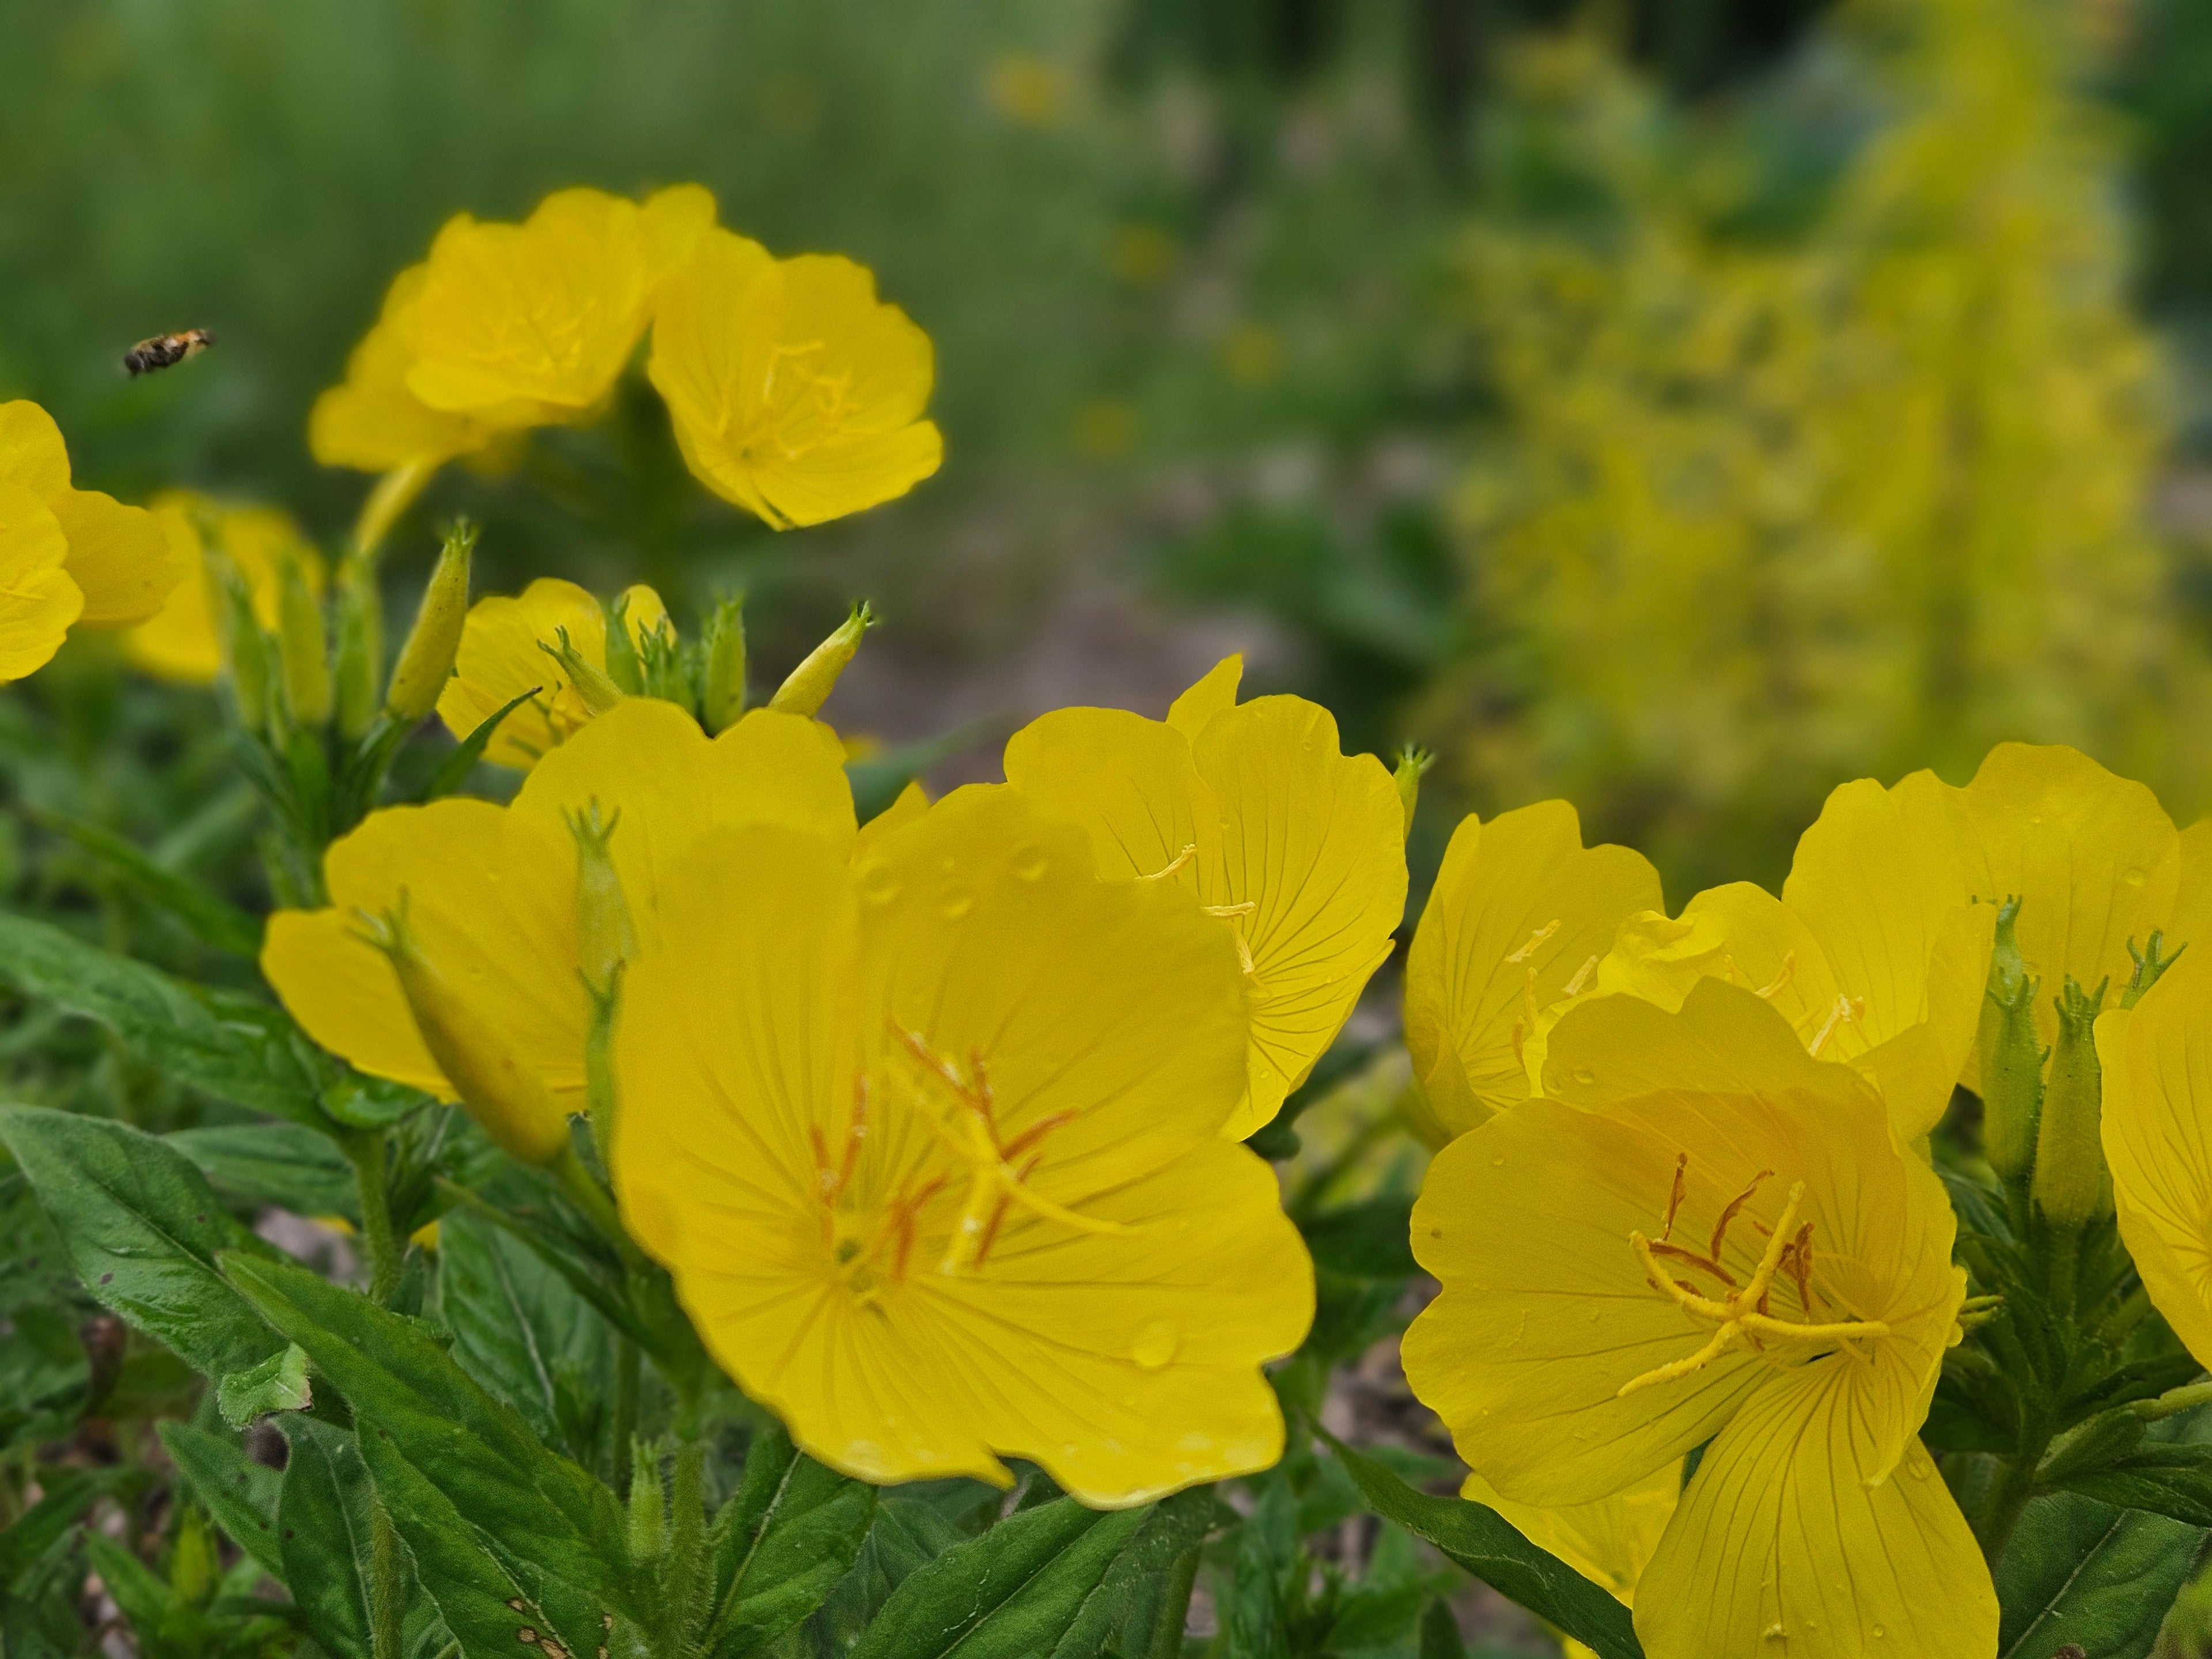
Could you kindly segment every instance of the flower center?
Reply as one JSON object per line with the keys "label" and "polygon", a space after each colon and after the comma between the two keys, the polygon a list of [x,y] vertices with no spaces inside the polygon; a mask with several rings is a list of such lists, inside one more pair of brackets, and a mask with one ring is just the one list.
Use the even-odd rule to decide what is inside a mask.
{"label": "flower center", "polygon": [[[1660,1238],[1650,1240],[1638,1230],[1628,1236],[1650,1285],[1680,1306],[1698,1325],[1712,1327],[1711,1339],[1696,1352],[1633,1377],[1619,1389],[1617,1397],[1692,1375],[1742,1343],[1765,1353],[1770,1342],[1795,1349],[1839,1350],[1863,1362],[1869,1357],[1856,1344],[1889,1335],[1890,1326],[1880,1321],[1820,1321],[1814,1318],[1814,1303],[1830,1300],[1814,1287],[1814,1224],[1796,1224],[1804,1183],[1794,1183],[1750,1279],[1741,1285],[1721,1258],[1729,1229],[1773,1171],[1762,1170],[1723,1210],[1704,1254],[1671,1241],[1686,1192],[1689,1156],[1678,1155]],[[1775,1282],[1785,1272],[1794,1287],[1801,1316],[1796,1321],[1776,1316],[1770,1305]],[[1693,1269],[1717,1282],[1717,1298],[1675,1274],[1672,1263]]]}

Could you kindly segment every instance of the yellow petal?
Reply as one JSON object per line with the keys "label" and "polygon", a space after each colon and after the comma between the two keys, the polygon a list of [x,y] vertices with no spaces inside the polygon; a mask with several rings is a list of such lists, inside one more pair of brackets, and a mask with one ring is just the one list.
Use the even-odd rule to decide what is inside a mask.
{"label": "yellow petal", "polygon": [[1445,1129],[1459,1133],[1528,1096],[1528,1087],[1522,1054],[1535,1024],[1530,1014],[1560,1000],[1567,985],[1607,954],[1626,917],[1662,906],[1658,876],[1643,856],[1620,846],[1583,847],[1578,818],[1570,804],[1553,800],[1502,815],[1486,825],[1470,815],[1454,834],[1407,961],[1406,1037],[1428,1106]]}
{"label": "yellow petal", "polygon": [[652,278],[656,283],[683,266],[715,222],[718,208],[712,192],[698,184],[682,184],[657,191],[642,204],[641,222]]}
{"label": "yellow petal", "polygon": [[388,289],[379,321],[350,354],[344,382],[321,393],[309,414],[309,447],[315,459],[324,465],[385,472],[417,463],[434,463],[482,450],[498,434],[495,426],[465,414],[432,409],[408,389],[406,376],[416,358],[410,337],[415,306],[428,272],[425,264],[403,270]]}
{"label": "yellow petal", "polygon": [[1212,716],[1235,706],[1243,666],[1243,654],[1235,653],[1222,660],[1176,698],[1168,713],[1167,723],[1194,742],[1200,731]]}
{"label": "yellow petal", "polygon": [[1218,867],[1221,810],[1197,770],[1190,744],[1178,731],[1123,710],[1071,707],[1047,714],[1020,730],[1007,742],[1003,763],[1008,782],[1035,798],[1051,813],[1069,817],[1088,830],[1099,872],[1111,878],[1155,878],[1175,880],[1194,893],[1200,890],[1200,871]]}
{"label": "yellow petal", "polygon": [[157,501],[150,509],[169,544],[172,556],[190,572],[173,589],[154,617],[127,632],[124,639],[125,653],[135,665],[156,677],[184,684],[210,685],[222,671],[222,653],[204,570],[203,545],[190,508],[179,500]]}
{"label": "yellow petal", "polygon": [[[56,516],[27,489],[16,483],[0,483],[0,683],[23,678],[50,660],[82,608],[82,596],[64,567],[68,545]],[[1,414],[20,405],[0,406]]]}
{"label": "yellow petal", "polygon": [[38,404],[25,399],[0,404],[0,483],[21,486],[41,501],[48,501],[69,489],[71,473],[64,441],[51,416]]}
{"label": "yellow petal", "polygon": [[929,808],[929,798],[919,781],[909,781],[890,805],[860,828],[854,851],[855,858],[863,856],[884,836],[917,820]]}
{"label": "yellow petal", "polygon": [[1480,1475],[1469,1474],[1462,1487],[1461,1497],[1492,1507],[1531,1540],[1625,1602],[1633,1604],[1635,1590],[1676,1508],[1682,1486],[1682,1468],[1671,1462],[1611,1497],[1584,1505],[1546,1509],[1515,1503],[1498,1495]]}
{"label": "yellow petal", "polygon": [[1252,1057],[1247,1101],[1224,1132],[1240,1139],[1272,1120],[1287,1092],[1303,1082],[1349,1016],[1369,978],[1388,957],[1405,908],[1404,812],[1390,774],[1372,756],[1343,756],[1334,720],[1326,708],[1297,697],[1270,696],[1218,714],[1207,722],[1193,748],[1198,772],[1212,792],[1222,821],[1219,864],[1200,862],[1201,896],[1216,908],[1255,905],[1249,915],[1224,918],[1249,949]]}
{"label": "yellow petal", "polygon": [[605,667],[605,617],[597,599],[574,582],[542,577],[532,582],[520,598],[492,597],[479,601],[469,612],[456,659],[456,671],[438,699],[438,714],[455,738],[465,738],[512,699],[528,691],[538,695],[507,715],[483,753],[495,763],[528,769],[590,720],[590,713],[542,644],[551,645],[562,628],[580,655],[593,666]]}
{"label": "yellow petal", "polygon": [[1993,1659],[1997,1638],[1998,1604],[1982,1553],[1928,1453],[1915,1440],[1893,1474],[1857,1418],[1857,1403],[1844,1372],[1812,1365],[1768,1378],[1706,1453],[1644,1576],[1636,1607],[1636,1631],[1650,1659],[1711,1659],[1721,1655],[1798,1652],[1923,1659]]}
{"label": "yellow petal", "polygon": [[381,810],[331,847],[325,861],[331,908],[311,913],[282,911],[271,918],[262,957],[263,972],[289,1012],[317,1042],[366,1071],[454,1097],[422,1042],[387,957],[357,934],[357,911],[380,916],[406,902],[408,923],[424,956],[463,991],[477,1017],[496,1028],[513,1052],[528,1057],[548,1086],[573,1109],[581,1109],[585,998],[575,965],[574,857],[564,830],[556,837],[538,822],[484,802],[456,797],[426,806]]}
{"label": "yellow petal", "polygon": [[2199,1363],[2212,1363],[2212,951],[2201,945],[2188,951],[2130,1011],[2107,1011],[2095,1023],[2095,1042],[2103,1073],[2101,1134],[2122,1237],[2156,1308]]}
{"label": "yellow petal", "polygon": [[65,566],[85,598],[82,625],[107,628],[129,626],[151,618],[193,569],[177,556],[167,533],[146,509],[125,505],[100,492],[67,490],[50,502],[70,545]]}
{"label": "yellow petal", "polygon": [[2205,818],[2181,832],[2178,846],[2179,880],[2175,899],[2164,929],[2163,954],[2167,955],[2192,940],[2203,941],[2205,949],[2212,951],[2212,818]]}
{"label": "yellow petal", "polygon": [[406,390],[433,409],[469,414],[500,424],[518,424],[507,411],[520,401],[574,415],[587,410],[606,394],[642,332],[653,284],[647,239],[636,204],[588,188],[554,192],[520,225],[474,222],[463,216],[443,228],[434,243],[407,332],[415,359],[404,375]]}

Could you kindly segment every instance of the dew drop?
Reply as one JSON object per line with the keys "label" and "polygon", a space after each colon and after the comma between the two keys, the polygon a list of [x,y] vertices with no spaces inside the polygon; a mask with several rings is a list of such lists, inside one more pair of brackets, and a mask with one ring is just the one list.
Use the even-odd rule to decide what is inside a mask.
{"label": "dew drop", "polygon": [[1576,1067],[1572,1073],[1573,1081],[1579,1085],[1587,1086],[1595,1084],[1595,1073],[1588,1067]]}
{"label": "dew drop", "polygon": [[2122,878],[2124,884],[2132,888],[2141,888],[2147,879],[2147,872],[2138,867],[2130,867],[2124,872]]}
{"label": "dew drop", "polygon": [[973,902],[972,896],[966,888],[956,885],[946,890],[939,905],[940,915],[947,921],[957,921],[965,916],[972,908]]}
{"label": "dew drop", "polygon": [[1493,1166],[1502,1168],[1506,1165],[1507,1161],[1504,1157],[1493,1158]]}
{"label": "dew drop", "polygon": [[1871,1633],[1875,1638],[1883,1638],[1886,1635],[1886,1630],[1882,1626],[1877,1625],[1872,1627]]}
{"label": "dew drop", "polygon": [[1041,846],[1030,845],[1020,848],[1013,854],[1011,867],[1014,876],[1023,882],[1035,882],[1042,878],[1048,870],[1049,863],[1046,852]]}
{"label": "dew drop", "polygon": [[872,905],[885,905],[896,899],[900,890],[896,873],[887,860],[875,859],[866,861],[858,872],[857,881],[859,893],[863,901]]}
{"label": "dew drop", "polygon": [[1130,1351],[1131,1358],[1141,1369],[1157,1370],[1167,1365],[1175,1357],[1180,1347],[1180,1335],[1176,1329],[1165,1321],[1156,1320],[1148,1322],[1137,1332]]}

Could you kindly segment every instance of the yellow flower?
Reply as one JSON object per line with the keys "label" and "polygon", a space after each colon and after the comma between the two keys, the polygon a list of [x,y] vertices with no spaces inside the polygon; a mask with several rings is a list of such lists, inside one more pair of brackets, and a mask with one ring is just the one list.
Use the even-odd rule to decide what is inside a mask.
{"label": "yellow flower", "polygon": [[2095,1023],[2095,1046],[2103,1076],[2101,1137],[2121,1235],[2154,1304],[2199,1363],[2212,1364],[2212,1152],[2205,1131],[2212,1107],[2212,951],[2206,942],[2188,951],[2131,1009],[2106,1011]]}
{"label": "yellow flower", "polygon": [[690,716],[668,702],[629,698],[534,769],[508,808],[465,797],[378,811],[330,848],[324,867],[330,908],[278,911],[270,920],[261,961],[264,975],[310,1036],[364,1071],[454,1099],[458,1093],[426,1046],[390,959],[368,937],[378,921],[399,915],[421,957],[437,971],[487,1042],[535,1075],[532,1096],[549,1095],[563,1114],[582,1109],[587,1008],[577,948],[578,857],[568,818],[596,805],[601,823],[616,818],[609,846],[641,950],[658,941],[663,905],[690,902],[661,884],[661,860],[711,825],[772,820],[850,843],[854,814],[836,740],[826,727],[800,718],[758,710],[710,741]]}
{"label": "yellow flower", "polygon": [[0,680],[21,679],[49,660],[72,625],[119,629],[155,615],[187,568],[163,529],[145,509],[123,505],[103,493],[74,489],[64,441],[50,416],[36,404],[20,400],[0,404]]}
{"label": "yellow flower", "polygon": [[[1683,1480],[1681,1465],[1669,1462],[1617,1494],[1589,1504],[1548,1509],[1503,1498],[1480,1474],[1470,1474],[1462,1486],[1461,1497],[1492,1508],[1528,1539],[1632,1607],[1636,1589],[1678,1505]],[[1562,1642],[1567,1659],[1595,1659],[1591,1650],[1569,1638]]]}
{"label": "yellow flower", "polygon": [[1416,1080],[1439,1140],[1470,1129],[1530,1094],[1526,1054],[1547,1008],[1587,988],[1624,919],[1662,904],[1659,876],[1643,855],[1617,845],[1583,848],[1578,817],[1566,801],[1547,801],[1500,815],[1486,824],[1470,814],[1455,832],[1416,932],[1406,969],[1404,1024]]}
{"label": "yellow flower", "polygon": [[138,667],[160,678],[185,684],[211,684],[222,669],[222,647],[205,559],[208,541],[229,558],[246,583],[256,617],[264,629],[277,629],[282,568],[288,559],[298,561],[310,595],[319,599],[326,580],[323,560],[295,521],[278,508],[222,504],[190,491],[168,491],[154,498],[150,510],[189,571],[153,617],[124,635],[125,655]]}
{"label": "yellow flower", "polygon": [[1004,760],[1008,782],[1088,828],[1100,870],[1111,877],[1176,884],[1192,895],[1237,942],[1251,1007],[1247,1097],[1224,1130],[1239,1139],[1265,1125],[1331,1044],[1370,977],[1388,956],[1405,904],[1404,814],[1391,774],[1372,756],[1342,756],[1334,720],[1325,708],[1291,696],[1236,704],[1243,659],[1229,657],[1176,701],[1164,724],[1113,708],[1066,708],[1041,717],[1009,740]]}
{"label": "yellow flower", "polygon": [[[540,577],[516,598],[496,596],[480,600],[469,611],[452,678],[438,698],[437,714],[457,738],[465,738],[514,697],[534,690],[538,695],[507,715],[484,750],[484,759],[526,770],[580,730],[593,717],[591,708],[545,647],[557,646],[561,632],[589,667],[605,672],[607,666],[605,613],[598,599],[575,583]],[[667,623],[666,610],[654,590],[639,584],[618,598],[634,644]]]}
{"label": "yellow flower", "polygon": [[1651,1659],[1704,1659],[1778,1650],[1883,1653],[1916,1659],[1994,1654],[1997,1607],[1982,1553],[1918,1437],[1946,1349],[1957,1340],[1965,1274],[1949,1261],[1955,1224],[1938,1177],[1895,1146],[1881,1097],[1858,1071],[1810,1057],[1787,1021],[1751,992],[1705,980],[1674,1014],[1633,997],[1604,997],[1570,1012],[1553,1034],[1542,1097],[1502,1113],[1438,1153],[1413,1217],[1415,1254],[1443,1287],[1403,1342],[1408,1381],[1447,1423],[1469,1465],[1511,1502],[1546,1508],[1585,1505],[1630,1490],[1702,1444],[1705,1454],[1641,1577],[1636,1626]]}
{"label": "yellow flower", "polygon": [[1274,1462],[1284,1426],[1261,1363],[1295,1348],[1312,1316],[1312,1272],[1265,1164],[1218,1134],[1244,1087],[1243,981],[1231,938],[1168,884],[1099,880],[1082,830],[1045,817],[1018,790],[960,790],[850,863],[839,839],[774,828],[711,835],[672,868],[668,885],[684,894],[625,985],[614,1168],[624,1220],[664,1263],[712,1352],[817,1458],[874,1481],[962,1474],[1009,1483],[1000,1455],[1029,1457],[1086,1504],[1121,1506]]}
{"label": "yellow flower", "polygon": [[309,414],[309,446],[313,457],[323,465],[384,472],[415,465],[432,465],[486,448],[499,434],[498,428],[472,415],[434,409],[425,404],[408,387],[407,374],[414,362],[411,325],[429,268],[419,263],[401,271],[388,289],[380,319],[349,356],[344,382],[321,393]]}
{"label": "yellow flower", "polygon": [[703,234],[661,290],[647,373],[668,404],[677,439],[693,472],[713,490],[779,528],[822,522],[896,498],[938,470],[943,448],[938,428],[922,417],[934,369],[930,339],[896,307],[878,301],[871,273],[844,258],[811,255],[776,261],[757,244],[718,228]]}

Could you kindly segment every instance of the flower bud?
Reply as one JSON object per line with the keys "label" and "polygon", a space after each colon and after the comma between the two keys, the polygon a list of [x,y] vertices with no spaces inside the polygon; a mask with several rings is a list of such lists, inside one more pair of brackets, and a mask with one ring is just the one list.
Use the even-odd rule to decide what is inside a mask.
{"label": "flower bud", "polygon": [[605,713],[622,701],[625,692],[603,671],[587,661],[574,647],[565,628],[556,629],[556,643],[538,642],[540,649],[554,658],[590,714],[595,716]]}
{"label": "flower bud", "polygon": [[293,723],[301,726],[320,726],[331,719],[333,703],[332,681],[320,606],[308,584],[300,559],[287,556],[280,574],[279,651],[285,703]]}
{"label": "flower bud", "polygon": [[270,643],[253,610],[250,591],[235,565],[225,556],[211,551],[208,556],[210,576],[216,590],[222,645],[239,724],[248,732],[260,732],[268,723],[272,680]]}
{"label": "flower bud", "polygon": [[551,1164],[570,1151],[567,1115],[541,1078],[508,1050],[492,1024],[470,1009],[458,988],[422,952],[407,924],[405,890],[402,890],[397,908],[380,916],[362,915],[362,938],[386,954],[425,1046],[467,1112],[498,1146],[524,1163]]}
{"label": "flower bud", "polygon": [[1984,1150],[1992,1169],[2007,1182],[2026,1179],[2034,1158],[2043,1094],[2042,1052],[2033,1004],[2039,982],[2027,975],[2015,934],[2020,899],[2012,897],[1999,909],[1979,1030],[1979,1054],[1984,1115]]}
{"label": "flower bud", "polygon": [[743,595],[722,599],[706,622],[702,647],[701,710],[702,723],[711,735],[734,725],[745,710],[746,642],[742,614]]}
{"label": "flower bud", "polygon": [[607,998],[623,964],[636,956],[635,934],[617,870],[611,858],[611,840],[621,820],[619,809],[603,820],[596,799],[580,811],[563,813],[577,851],[578,950],[580,967],[586,986],[595,998]]}
{"label": "flower bud", "polygon": [[336,697],[340,732],[349,738],[363,736],[375,718],[378,709],[376,686],[382,665],[381,607],[374,562],[356,550],[342,560],[337,582]]}
{"label": "flower bud", "polygon": [[605,605],[605,670],[608,678],[626,695],[641,695],[645,692],[644,672],[636,642],[636,633],[630,617],[641,590],[634,586],[617,596],[611,605]]}
{"label": "flower bud", "polygon": [[412,725],[430,714],[453,668],[467,614],[471,555],[477,534],[477,526],[461,519],[450,526],[387,689],[384,708],[396,720]]}
{"label": "flower bud", "polygon": [[781,685],[768,705],[772,710],[816,716],[854,654],[863,635],[875,620],[866,601],[856,606],[848,619],[800,663]]}
{"label": "flower bud", "polygon": [[1401,748],[1394,776],[1404,813],[1405,832],[1409,836],[1416,810],[1420,779],[1433,766],[1436,757],[1434,752],[1408,742]]}
{"label": "flower bud", "polygon": [[2102,1152],[2100,1127],[2101,1073],[2092,1031],[2109,984],[2106,981],[2086,993],[2069,975],[2057,1000],[2059,1030],[2043,1101],[2037,1139],[2032,1192],[2036,1207],[2052,1225],[2069,1229],[2081,1226],[2109,1206],[2109,1176]]}

